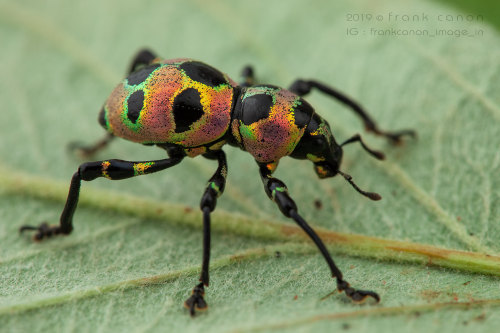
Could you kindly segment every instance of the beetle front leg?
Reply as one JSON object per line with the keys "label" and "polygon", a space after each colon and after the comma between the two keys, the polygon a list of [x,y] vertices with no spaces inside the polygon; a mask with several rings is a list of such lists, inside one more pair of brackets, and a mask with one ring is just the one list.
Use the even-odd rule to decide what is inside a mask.
{"label": "beetle front leg", "polygon": [[412,130],[388,131],[384,131],[379,128],[376,123],[364,108],[357,102],[343,93],[329,86],[314,80],[309,80],[297,79],[288,89],[300,96],[304,96],[310,93],[310,91],[314,88],[334,98],[345,105],[349,106],[362,120],[365,126],[366,130],[372,132],[377,135],[383,136],[387,138],[393,143],[401,143],[401,136],[409,136],[416,137],[416,132]]}
{"label": "beetle front leg", "polygon": [[358,290],[351,287],[348,282],[343,279],[343,275],[334,262],[329,253],[326,247],[318,235],[298,213],[297,207],[295,203],[289,195],[286,185],[280,180],[272,176],[272,173],[275,169],[275,164],[259,164],[261,178],[264,184],[265,190],[270,199],[276,203],[281,211],[285,216],[293,219],[312,240],[318,248],[326,261],[331,271],[332,277],[336,278],[337,282],[337,290],[340,292],[344,291],[349,298],[356,302],[362,302],[368,297],[373,297],[378,303],[380,299],[378,294],[372,291]]}
{"label": "beetle front leg", "polygon": [[199,279],[200,283],[195,286],[190,297],[185,301],[184,305],[190,312],[191,316],[195,316],[196,310],[206,310],[208,306],[204,299],[205,292],[204,287],[209,285],[209,272],[210,250],[210,213],[215,209],[217,199],[224,191],[227,173],[227,163],[225,154],[222,150],[202,155],[210,159],[217,159],[218,163],[218,168],[209,181],[200,203],[200,207],[203,213],[203,256],[201,274]]}
{"label": "beetle front leg", "polygon": [[177,156],[166,159],[152,161],[134,162],[119,160],[108,160],[84,163],[78,169],[74,174],[71,181],[68,197],[61,216],[59,225],[50,225],[43,223],[38,226],[25,225],[20,228],[20,232],[31,230],[37,231],[33,238],[38,241],[56,235],[67,235],[71,233],[73,229],[72,219],[78,203],[81,184],[82,180],[87,181],[91,181],[97,178],[102,177],[113,180],[117,180],[129,178],[140,175],[147,174],[163,170],[179,163],[184,158],[181,156]]}

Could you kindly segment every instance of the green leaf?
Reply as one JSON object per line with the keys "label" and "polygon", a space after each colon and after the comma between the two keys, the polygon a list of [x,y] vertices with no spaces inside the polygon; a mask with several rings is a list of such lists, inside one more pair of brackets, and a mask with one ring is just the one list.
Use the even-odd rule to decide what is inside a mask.
{"label": "green leaf", "polygon": [[[0,171],[0,331],[152,331],[187,332],[322,331],[345,330],[384,332],[392,330],[458,332],[473,326],[482,331],[496,331],[500,320],[499,194],[500,52],[499,33],[483,22],[460,21],[457,10],[429,2],[367,1],[350,2],[260,1],[231,2],[221,1],[77,2],[21,0],[0,2],[1,79]],[[104,135],[96,120],[101,104],[124,73],[133,54],[146,45],[166,58],[193,57],[213,65],[236,79],[243,65],[254,64],[259,81],[287,87],[296,78],[315,78],[348,93],[366,107],[384,130],[414,128],[419,138],[394,147],[382,139],[362,133],[367,144],[388,154],[386,162],[375,161],[358,146],[346,146],[342,168],[364,189],[381,193],[383,200],[375,203],[359,195],[341,179],[318,180],[309,162],[283,159],[275,175],[286,183],[302,214],[321,235],[346,278],[354,287],[378,291],[382,303],[359,305],[334,292],[335,284],[321,255],[293,223],[285,218],[264,193],[252,156],[228,146],[229,178],[213,218],[211,281],[206,294],[209,310],[193,320],[181,306],[198,279],[202,253],[201,216],[197,208],[203,189],[217,165],[203,158],[190,159],[165,172],[118,182],[101,179],[83,184],[81,202],[76,213],[73,234],[36,244],[18,232],[19,225],[58,220],[71,176],[82,161],[65,150],[70,141],[94,142]],[[339,142],[362,130],[360,120],[342,105],[316,92],[306,98],[329,122]],[[94,158],[140,160],[163,158],[163,151],[120,140]],[[457,18],[453,21],[439,21],[442,14]]]}
{"label": "green leaf", "polygon": [[491,0],[478,0],[473,2],[465,0],[440,0],[441,2],[449,4],[461,9],[464,14],[472,15],[476,17],[477,20],[488,22],[498,29],[496,30],[500,29],[500,8],[495,1]]}

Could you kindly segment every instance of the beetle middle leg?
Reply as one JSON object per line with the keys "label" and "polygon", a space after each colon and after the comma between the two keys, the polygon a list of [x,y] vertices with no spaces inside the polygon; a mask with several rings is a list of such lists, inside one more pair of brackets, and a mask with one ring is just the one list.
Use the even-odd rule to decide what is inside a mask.
{"label": "beetle middle leg", "polygon": [[215,209],[217,198],[223,193],[225,186],[227,174],[227,163],[225,153],[221,150],[204,154],[203,156],[209,159],[217,159],[218,163],[218,168],[209,181],[200,203],[200,207],[203,213],[203,257],[201,273],[199,281],[201,282],[195,286],[192,291],[192,295],[185,301],[184,305],[190,312],[191,316],[195,316],[196,310],[206,310],[208,306],[204,299],[204,287],[209,285],[209,272],[210,250],[210,213]]}
{"label": "beetle middle leg", "polygon": [[368,297],[373,297],[378,303],[380,299],[378,294],[372,291],[360,290],[350,287],[349,283],[343,279],[343,275],[334,262],[329,253],[326,247],[318,235],[298,213],[296,204],[289,195],[286,185],[280,180],[271,175],[275,168],[270,168],[273,164],[259,164],[261,177],[267,196],[277,204],[279,209],[285,216],[293,219],[313,241],[325,259],[330,269],[332,275],[337,281],[337,288],[339,292],[344,291],[347,296],[356,302],[362,302]]}
{"label": "beetle middle leg", "polygon": [[343,93],[329,86],[314,80],[309,80],[297,79],[288,89],[300,96],[304,96],[310,93],[313,88],[318,90],[334,98],[345,105],[349,106],[362,120],[365,126],[366,130],[387,138],[394,143],[401,143],[401,136],[410,136],[415,137],[416,135],[415,131],[411,130],[391,131],[384,131],[379,128],[376,123],[363,107],[357,102]]}

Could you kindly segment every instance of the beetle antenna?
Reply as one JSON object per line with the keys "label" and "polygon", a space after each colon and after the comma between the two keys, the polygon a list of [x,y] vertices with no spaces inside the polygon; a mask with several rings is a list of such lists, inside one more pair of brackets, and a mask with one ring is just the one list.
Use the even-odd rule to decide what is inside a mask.
{"label": "beetle antenna", "polygon": [[352,186],[355,190],[356,190],[361,194],[371,199],[372,200],[377,201],[381,199],[382,198],[378,193],[372,192],[367,192],[360,189],[353,181],[351,176],[339,170],[338,169],[338,173],[342,175]]}
{"label": "beetle antenna", "polygon": [[384,160],[385,158],[385,154],[379,151],[373,150],[367,146],[366,145],[359,134],[355,134],[355,135],[345,141],[340,145],[341,147],[347,144],[349,144],[355,142],[359,142],[365,151],[366,151],[374,157],[380,160]]}

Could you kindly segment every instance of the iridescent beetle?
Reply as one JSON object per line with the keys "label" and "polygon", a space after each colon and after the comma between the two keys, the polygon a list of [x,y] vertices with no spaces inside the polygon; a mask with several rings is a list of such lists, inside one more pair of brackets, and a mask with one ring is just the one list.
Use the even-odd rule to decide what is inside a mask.
{"label": "iridescent beetle", "polygon": [[135,162],[112,159],[81,164],[72,177],[68,197],[58,225],[22,226],[20,230],[36,230],[35,241],[55,235],[68,235],[73,231],[72,219],[78,202],[81,180],[90,181],[100,177],[116,180],[157,172],[178,164],[186,157],[202,156],[218,161],[218,169],[209,181],[200,203],[203,216],[203,258],[200,280],[185,303],[191,314],[208,307],[204,299],[204,287],[209,285],[210,231],[210,214],[215,208],[217,199],[224,191],[227,169],[226,156],[222,149],[226,143],[248,152],[256,159],[265,191],[269,198],[274,201],[285,216],[293,219],[314,242],[324,257],[337,283],[338,290],[357,302],[363,301],[366,297],[372,297],[378,302],[380,298],[376,292],[354,289],[346,282],[317,234],[298,213],[297,206],[289,195],[285,184],[272,175],[282,157],[288,156],[298,159],[310,159],[319,178],[327,178],[340,174],[361,194],[373,200],[382,199],[378,194],[364,191],[356,186],[351,176],[339,170],[343,152],[341,146],[358,141],[366,151],[376,158],[383,159],[384,155],[367,147],[358,134],[338,145],[332,134],[329,125],[302,97],[315,88],[349,106],[362,119],[367,130],[386,137],[397,144],[404,135],[415,136],[412,130],[389,132],[380,130],[368,114],[354,101],[332,88],[313,80],[296,80],[288,90],[270,85],[255,85],[252,67],[246,67],[243,71],[244,82],[240,86],[225,74],[206,64],[190,59],[161,60],[148,50],[141,50],[134,59],[128,76],[113,91],[99,114],[99,122],[109,133],[104,139],[92,146],[75,147],[89,155],[104,147],[116,136],[146,145],[155,145],[166,150],[169,158],[160,160]]}

